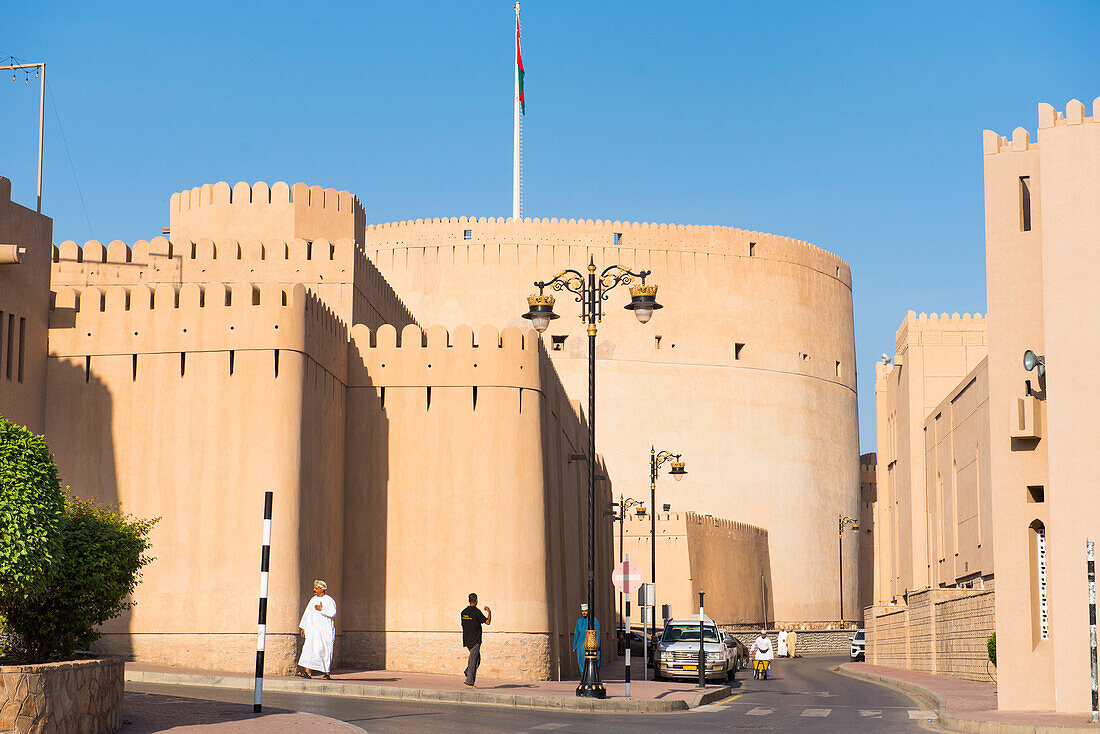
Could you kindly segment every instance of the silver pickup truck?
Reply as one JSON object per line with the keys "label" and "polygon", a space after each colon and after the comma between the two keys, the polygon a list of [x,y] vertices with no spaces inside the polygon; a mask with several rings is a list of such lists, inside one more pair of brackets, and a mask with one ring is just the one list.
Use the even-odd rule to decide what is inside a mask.
{"label": "silver pickup truck", "polygon": [[[667,622],[662,633],[656,658],[656,678],[675,678],[698,679],[698,664],[700,625],[698,615],[688,618],[674,619]],[[712,619],[704,617],[702,626],[706,673],[708,679],[723,679],[732,678],[738,667],[737,649],[733,640],[720,630]]]}

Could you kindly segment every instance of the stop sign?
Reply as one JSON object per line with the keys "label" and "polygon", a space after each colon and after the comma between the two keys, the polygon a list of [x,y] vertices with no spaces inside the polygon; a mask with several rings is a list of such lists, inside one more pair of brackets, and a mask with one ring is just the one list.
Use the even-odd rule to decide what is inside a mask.
{"label": "stop sign", "polygon": [[642,585],[642,574],[639,566],[628,561],[624,561],[618,565],[613,573],[612,579],[615,587],[621,592],[628,594],[632,594]]}

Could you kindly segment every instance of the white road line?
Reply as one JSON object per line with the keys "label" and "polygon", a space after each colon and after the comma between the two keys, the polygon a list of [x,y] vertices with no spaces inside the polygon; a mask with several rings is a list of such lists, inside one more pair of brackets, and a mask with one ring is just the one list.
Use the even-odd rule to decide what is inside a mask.
{"label": "white road line", "polygon": [[744,713],[747,715],[761,716],[768,715],[774,713],[774,709],[770,708],[756,707],[751,709]]}
{"label": "white road line", "polygon": [[570,725],[566,723],[554,723],[546,723],[532,727],[533,730],[555,730],[564,728]]}
{"label": "white road line", "polygon": [[859,710],[859,714],[861,717],[882,718],[882,710]]}
{"label": "white road line", "polygon": [[831,709],[825,708],[826,709],[808,708],[803,710],[800,716],[805,717],[826,717],[831,713]]}
{"label": "white road line", "polygon": [[935,711],[927,710],[909,710],[909,719],[937,719],[939,714]]}

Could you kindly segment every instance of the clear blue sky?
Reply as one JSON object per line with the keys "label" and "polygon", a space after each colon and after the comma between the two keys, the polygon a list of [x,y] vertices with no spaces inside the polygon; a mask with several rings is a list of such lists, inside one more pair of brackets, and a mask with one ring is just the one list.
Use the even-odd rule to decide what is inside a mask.
{"label": "clear blue sky", "polygon": [[[735,226],[802,238],[841,255],[853,268],[862,450],[874,450],[873,363],[882,352],[893,352],[894,332],[906,311],[985,312],[981,131],[1036,127],[1036,104],[1100,97],[1100,2],[748,3],[574,2],[525,0],[523,7],[527,111],[525,123],[525,214]],[[0,54],[48,62],[49,82],[87,210],[86,218],[48,96],[45,211],[55,219],[55,239],[135,240],[155,236],[168,222],[167,199],[173,191],[217,180],[301,181],[350,190],[362,198],[371,222],[438,216],[510,214],[512,2],[233,3],[195,1],[184,3],[8,3],[0,27]],[[33,207],[38,88],[0,76],[0,174],[12,178],[14,198]]]}

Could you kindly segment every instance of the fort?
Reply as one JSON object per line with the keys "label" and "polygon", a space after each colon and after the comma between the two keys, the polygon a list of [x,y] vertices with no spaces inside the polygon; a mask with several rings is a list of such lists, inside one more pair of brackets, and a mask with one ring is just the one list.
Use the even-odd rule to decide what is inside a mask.
{"label": "fort", "polygon": [[[462,667],[456,613],[472,589],[494,607],[494,625],[487,632],[486,674],[525,680],[577,675],[570,632],[584,589],[587,461],[597,462],[597,611],[603,609],[605,655],[613,655],[611,487],[647,483],[650,444],[683,452],[691,475],[673,488],[661,482],[659,500],[678,508],[662,520],[671,572],[659,577],[659,592],[683,614],[703,583],[723,624],[838,622],[837,559],[830,549],[834,515],[855,513],[859,498],[850,272],[840,259],[805,242],[733,229],[564,220],[447,219],[367,226],[361,203],[350,193],[303,185],[221,182],[172,195],[167,234],[149,240],[50,244],[49,220],[10,204],[43,231],[37,236],[0,234],[27,245],[25,263],[0,270],[37,298],[43,355],[3,414],[43,430],[73,491],[161,519],[152,538],[158,559],[147,570],[132,611],[104,626],[100,649],[147,661],[215,668],[247,668],[254,654],[255,600],[240,587],[254,578],[263,493],[275,492],[267,657],[276,670],[290,670],[296,658],[296,622],[314,578],[325,577],[339,602],[337,662],[343,665],[456,673]],[[519,316],[535,280],[591,258],[654,271],[666,309],[645,327],[609,304],[599,329],[597,457],[587,457],[587,420],[578,403],[587,394],[580,323],[565,317],[540,337]],[[648,544],[640,522],[631,520],[631,544]],[[857,578],[854,543],[844,559],[848,579]],[[854,582],[844,608],[858,614]]]}

